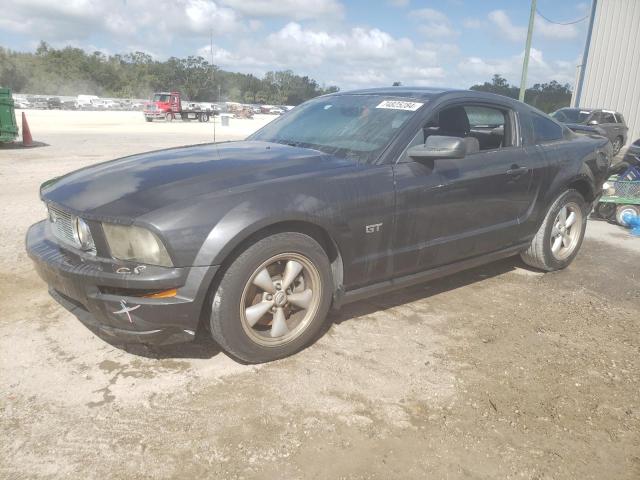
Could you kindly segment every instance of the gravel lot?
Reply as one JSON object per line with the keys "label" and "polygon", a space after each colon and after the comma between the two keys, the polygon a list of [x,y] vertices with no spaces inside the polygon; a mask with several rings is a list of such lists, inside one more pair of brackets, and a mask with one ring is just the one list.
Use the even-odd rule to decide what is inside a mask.
{"label": "gravel lot", "polygon": [[[145,123],[140,112],[27,112],[34,138],[50,146],[30,149],[0,149],[0,245],[0,478],[197,478],[362,479],[417,478],[640,479],[640,240],[619,227],[590,220],[583,249],[574,264],[564,271],[545,275],[524,268],[518,259],[509,259],[440,280],[353,304],[332,316],[333,326],[318,343],[292,358],[261,366],[243,366],[229,359],[204,337],[191,344],[159,348],[114,346],[95,336],[50,298],[23,251],[25,229],[45,215],[37,194],[39,183],[75,168],[136,152],[212,140],[213,124]],[[232,120],[230,127],[217,127],[217,139],[240,139],[273,117],[257,115],[255,120]]]}

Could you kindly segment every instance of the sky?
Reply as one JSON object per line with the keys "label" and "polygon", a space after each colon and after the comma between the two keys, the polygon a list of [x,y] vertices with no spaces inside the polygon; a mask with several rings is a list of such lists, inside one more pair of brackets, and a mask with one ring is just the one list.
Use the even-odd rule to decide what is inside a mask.
{"label": "sky", "polygon": [[[398,80],[404,85],[467,87],[490,79],[497,72],[512,84],[519,85],[530,5],[528,0],[218,0],[4,0],[0,22],[0,46],[19,51],[33,51],[42,40],[56,47],[71,45],[92,52],[97,50],[107,54],[143,51],[160,60],[173,56],[201,55],[226,70],[262,75],[269,70],[291,69],[298,74],[310,76],[324,86],[337,85],[343,90],[389,85]],[[572,84],[583,51],[588,21],[564,26],[551,23],[536,14],[532,45],[528,85],[554,80]],[[567,22],[584,18],[590,12],[590,0],[538,0],[538,12],[553,22]]]}

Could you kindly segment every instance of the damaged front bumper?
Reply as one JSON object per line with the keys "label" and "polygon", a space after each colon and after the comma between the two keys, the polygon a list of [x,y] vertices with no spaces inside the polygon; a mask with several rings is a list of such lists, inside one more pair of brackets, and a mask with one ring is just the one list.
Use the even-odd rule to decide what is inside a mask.
{"label": "damaged front bumper", "polygon": [[[216,271],[216,266],[170,268],[146,265],[142,268],[137,264],[96,257],[60,246],[50,230],[47,221],[42,221],[29,228],[26,238],[26,249],[39,275],[48,285],[52,297],[91,329],[108,337],[112,337],[121,343],[168,344],[194,340],[208,288]],[[151,298],[152,293],[176,289],[175,295],[167,298]]]}

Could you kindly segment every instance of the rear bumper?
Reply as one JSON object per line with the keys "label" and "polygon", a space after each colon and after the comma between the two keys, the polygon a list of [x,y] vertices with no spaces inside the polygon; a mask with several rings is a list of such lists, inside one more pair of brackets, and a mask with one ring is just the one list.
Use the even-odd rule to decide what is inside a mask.
{"label": "rear bumper", "polygon": [[[194,339],[209,286],[218,267],[213,266],[173,268],[148,266],[138,274],[116,272],[126,266],[132,272],[136,264],[92,257],[61,247],[50,232],[46,220],[31,226],[26,237],[26,249],[39,275],[48,285],[52,297],[91,329],[124,343],[166,344],[187,341]],[[169,298],[148,298],[141,296],[149,292],[165,290],[177,288],[177,295]]]}

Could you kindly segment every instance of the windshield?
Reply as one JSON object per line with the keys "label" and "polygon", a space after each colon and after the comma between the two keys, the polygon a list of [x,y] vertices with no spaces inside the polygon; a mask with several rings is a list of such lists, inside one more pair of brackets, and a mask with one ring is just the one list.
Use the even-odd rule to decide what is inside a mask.
{"label": "windshield", "polygon": [[551,116],[558,121],[564,123],[577,123],[575,124],[585,123],[590,116],[591,112],[577,109],[564,108],[566,109],[561,109],[553,113]]}
{"label": "windshield", "polygon": [[168,94],[155,94],[153,98],[153,101],[156,102],[168,102],[170,97],[170,95]]}
{"label": "windshield", "polygon": [[329,97],[322,97],[305,103],[269,124],[248,138],[254,140],[279,143],[310,148],[345,158],[349,158],[362,162],[374,162],[400,129],[424,103],[410,100],[371,95],[338,95]]}

